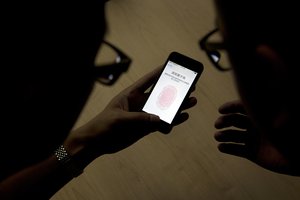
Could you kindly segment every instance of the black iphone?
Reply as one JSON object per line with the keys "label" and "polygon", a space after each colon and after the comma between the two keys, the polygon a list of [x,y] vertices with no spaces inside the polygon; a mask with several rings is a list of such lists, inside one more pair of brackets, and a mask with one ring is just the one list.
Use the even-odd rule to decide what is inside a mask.
{"label": "black iphone", "polygon": [[154,85],[151,91],[150,95],[145,104],[142,110],[148,113],[154,114],[160,117],[161,120],[169,124],[172,124],[174,118],[179,111],[181,106],[183,102],[190,94],[191,90],[198,80],[203,70],[203,66],[201,62],[198,61],[180,53],[176,52],[171,52],[166,61],[162,71],[157,81]]}

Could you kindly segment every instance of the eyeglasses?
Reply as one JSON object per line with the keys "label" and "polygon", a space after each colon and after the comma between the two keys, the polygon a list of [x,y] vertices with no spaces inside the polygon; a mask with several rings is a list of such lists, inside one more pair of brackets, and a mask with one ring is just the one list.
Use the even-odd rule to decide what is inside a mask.
{"label": "eyeglasses", "polygon": [[118,79],[121,75],[123,73],[127,71],[130,65],[131,61],[131,59],[122,51],[118,48],[112,44],[106,41],[103,41],[102,46],[101,46],[98,59],[100,63],[93,68],[93,75],[96,79],[99,82],[105,85],[113,85]]}
{"label": "eyeglasses", "polygon": [[218,28],[216,28],[203,37],[199,42],[200,48],[205,51],[210,60],[217,69],[221,71],[226,71],[231,70],[230,63],[228,59],[228,57],[225,43],[223,42]]}

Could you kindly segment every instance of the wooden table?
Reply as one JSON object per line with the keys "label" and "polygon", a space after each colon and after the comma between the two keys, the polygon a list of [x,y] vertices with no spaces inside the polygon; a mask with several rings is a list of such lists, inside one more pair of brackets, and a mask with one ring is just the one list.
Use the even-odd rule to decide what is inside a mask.
{"label": "wooden table", "polygon": [[114,86],[110,87],[97,84],[76,126],[86,122],[103,109],[112,97],[146,73],[158,66],[163,64],[170,51],[177,51],[199,60],[204,64],[204,71],[193,94],[198,100],[197,106],[189,110],[190,118],[186,123],[174,128],[170,134],[166,135],[157,132],[147,136],[128,148],[115,154],[102,156],[97,159],[87,167],[84,174],[70,182],[55,195],[51,200],[87,200],[91,199],[112,200],[197,200],[201,199],[210,200],[238,199],[245,200],[255,199],[290,200],[300,200],[300,178],[291,177],[274,173],[259,167],[247,160],[223,154],[217,150],[217,143],[212,136],[215,131],[214,122],[218,115],[217,109],[222,103],[238,98],[231,73],[221,73],[212,66],[205,54],[198,46],[198,41],[201,37],[214,28],[215,16],[212,1],[206,0],[111,0],[106,5],[108,28],[106,39],[122,49],[134,60],[129,70]]}

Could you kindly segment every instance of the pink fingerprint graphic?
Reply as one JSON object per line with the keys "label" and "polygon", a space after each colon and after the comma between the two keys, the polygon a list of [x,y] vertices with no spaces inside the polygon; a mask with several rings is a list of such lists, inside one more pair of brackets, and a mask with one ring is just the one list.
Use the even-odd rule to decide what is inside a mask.
{"label": "pink fingerprint graphic", "polygon": [[174,86],[168,85],[163,88],[158,97],[157,102],[158,107],[163,110],[168,109],[170,106],[174,101],[176,97],[177,91],[177,90]]}

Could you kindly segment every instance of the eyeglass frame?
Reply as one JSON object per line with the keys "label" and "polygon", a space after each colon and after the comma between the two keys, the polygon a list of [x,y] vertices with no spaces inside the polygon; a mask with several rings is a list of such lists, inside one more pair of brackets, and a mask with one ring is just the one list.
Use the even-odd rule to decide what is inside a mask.
{"label": "eyeglass frame", "polygon": [[[212,63],[218,70],[223,71],[227,71],[231,70],[231,67],[226,67],[228,68],[222,67],[219,63],[220,58],[221,60],[221,55],[218,49],[226,49],[226,47],[225,43],[215,42],[208,42],[208,39],[214,34],[219,31],[219,28],[215,28],[204,36],[203,38],[199,40],[199,45],[202,50],[204,50]],[[216,54],[219,56],[219,60],[217,61],[211,56]]]}
{"label": "eyeglass frame", "polygon": [[[116,46],[105,40],[102,40],[102,45],[104,44],[111,48],[117,55],[117,56],[114,63],[110,63],[102,65],[94,65],[92,73],[95,79],[100,83],[106,85],[112,85],[118,80],[122,73],[126,72],[128,69],[132,61],[131,58],[120,49],[116,47]],[[103,77],[107,77],[105,82],[104,79],[100,79]]]}

